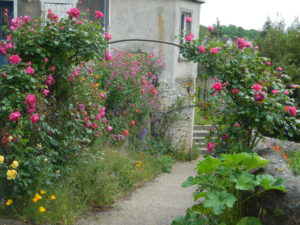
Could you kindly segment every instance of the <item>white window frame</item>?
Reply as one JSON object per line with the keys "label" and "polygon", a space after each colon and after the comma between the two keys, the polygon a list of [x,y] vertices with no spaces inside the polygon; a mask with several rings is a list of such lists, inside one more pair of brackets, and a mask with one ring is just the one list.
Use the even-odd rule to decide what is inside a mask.
{"label": "white window frame", "polygon": [[78,0],[40,0],[41,2],[41,6],[42,18],[45,18],[46,20],[47,14],[47,10],[49,9],[45,9],[45,5],[46,3],[53,4],[72,4],[72,8],[73,6],[75,9],[77,2],[78,4]]}
{"label": "white window frame", "polygon": [[[180,28],[179,33],[179,37],[181,37],[183,31],[186,32],[187,30],[187,24],[186,17],[188,17],[188,16],[192,18],[193,16],[193,12],[190,10],[185,9],[181,9],[180,12],[180,23],[179,21]],[[179,52],[178,62],[179,61],[183,62],[188,61],[187,59],[183,57],[181,52]],[[189,23],[190,27],[190,31],[192,34],[192,25],[193,21]],[[186,42],[183,38],[182,43],[180,39],[180,44],[182,44]],[[185,29],[182,29],[182,22],[184,23],[183,28]],[[184,14],[184,19],[183,17]]]}

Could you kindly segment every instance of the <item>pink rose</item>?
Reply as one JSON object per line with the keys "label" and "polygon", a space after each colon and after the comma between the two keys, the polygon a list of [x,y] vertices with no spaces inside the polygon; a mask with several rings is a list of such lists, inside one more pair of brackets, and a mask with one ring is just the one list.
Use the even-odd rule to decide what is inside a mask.
{"label": "pink rose", "polygon": [[44,60],[45,63],[48,63],[49,61],[48,57],[47,59],[46,57]]}
{"label": "pink rose", "polygon": [[36,96],[32,94],[28,94],[26,100],[25,99],[25,104],[33,106],[37,105],[36,104]]}
{"label": "pink rose", "polygon": [[7,49],[13,49],[14,48],[14,44],[12,43],[7,43],[6,46]]}
{"label": "pink rose", "polygon": [[289,95],[289,91],[287,90],[286,89],[283,93],[286,95]]}
{"label": "pink rose", "polygon": [[201,53],[205,53],[206,49],[205,50],[205,46],[201,45],[199,48],[199,52]]}
{"label": "pink rose", "polygon": [[107,126],[106,129],[107,132],[111,132],[112,131],[112,127],[111,126]]}
{"label": "pink rose", "polygon": [[211,48],[210,51],[210,53],[217,54],[219,53],[220,48]]}
{"label": "pink rose", "polygon": [[278,94],[280,92],[278,90],[274,89],[272,90],[272,94]]}
{"label": "pink rose", "polygon": [[261,91],[262,87],[262,86],[258,84],[254,84],[251,88],[257,92]]}
{"label": "pink rose", "polygon": [[233,95],[234,94],[238,94],[239,93],[239,89],[236,88],[232,90]]}
{"label": "pink rose", "polygon": [[85,104],[78,104],[78,106],[77,107],[80,112],[86,111],[85,110]]}
{"label": "pink rose", "polygon": [[96,18],[103,18],[104,16],[104,14],[100,11],[95,11],[95,14]]}
{"label": "pink rose", "polygon": [[212,32],[215,31],[215,28],[214,28],[210,26],[208,26],[208,30]]}
{"label": "pink rose", "polygon": [[249,42],[245,42],[244,46],[247,48],[249,48],[253,45]]}
{"label": "pink rose", "polygon": [[185,40],[190,42],[191,41],[193,40],[194,36],[195,35],[191,33],[190,35],[189,33],[189,35],[185,37]]}
{"label": "pink rose", "polygon": [[295,89],[299,86],[298,85],[292,84],[291,83],[290,88]]}
{"label": "pink rose", "polygon": [[277,71],[282,72],[284,70],[280,67],[277,67],[276,71],[277,69]]}
{"label": "pink rose", "polygon": [[28,74],[34,74],[35,72],[35,70],[30,66],[29,66],[25,69],[23,70]]}
{"label": "pink rose", "polygon": [[269,61],[267,61],[266,64],[267,66],[271,66],[273,64]]}
{"label": "pink rose", "polygon": [[101,123],[104,124],[108,122],[109,121],[105,118],[101,120]]}
{"label": "pink rose", "polygon": [[7,51],[5,47],[1,46],[0,47],[0,54],[4,56],[6,56],[7,55]]}
{"label": "pink rose", "polygon": [[185,21],[186,19],[186,22],[192,22],[192,18],[190,17],[186,17]]}
{"label": "pink rose", "polygon": [[289,111],[290,115],[295,117],[297,114],[297,110],[295,106],[293,106],[289,108]]}
{"label": "pink rose", "polygon": [[91,125],[93,129],[97,129],[99,127],[97,123],[92,123]]}
{"label": "pink rose", "polygon": [[40,118],[38,114],[35,114],[31,116],[30,119],[33,124],[36,124],[39,120]]}
{"label": "pink rose", "polygon": [[100,120],[104,115],[102,113],[98,113],[100,114],[97,114],[95,118],[96,120]]}
{"label": "pink rose", "polygon": [[263,92],[260,93],[255,95],[254,97],[255,101],[261,102],[262,101],[266,98],[265,93]]}
{"label": "pink rose", "polygon": [[22,61],[21,58],[17,55],[12,55],[10,58],[10,63],[13,64],[17,64],[21,62]]}
{"label": "pink rose", "polygon": [[105,98],[105,94],[103,93],[99,93],[99,97],[101,98]]}
{"label": "pink rose", "polygon": [[46,96],[48,96],[50,92],[48,89],[43,89],[43,94]]}
{"label": "pink rose", "polygon": [[57,69],[55,68],[57,67],[54,66],[50,67],[49,71],[50,70],[51,71],[55,71]]}
{"label": "pink rose", "polygon": [[217,92],[221,91],[223,88],[223,87],[222,83],[218,82],[217,82],[213,84],[212,89],[213,89]]}
{"label": "pink rose", "polygon": [[285,106],[285,112],[289,112],[290,106]]}
{"label": "pink rose", "polygon": [[19,112],[14,112],[10,114],[9,119],[11,122],[15,122],[21,117],[21,113]]}
{"label": "pink rose", "polygon": [[45,82],[45,85],[50,86],[54,84],[55,82],[55,80],[51,74],[49,75],[48,76]]}
{"label": "pink rose", "polygon": [[228,139],[230,137],[226,134],[223,134],[221,138],[224,140]]}
{"label": "pink rose", "polygon": [[31,18],[30,16],[24,16],[24,19],[23,17],[25,24],[26,22],[26,24],[30,22]]}
{"label": "pink rose", "polygon": [[78,19],[81,13],[79,9],[75,8],[71,8],[71,9],[67,11],[67,13],[69,16],[69,17]]}
{"label": "pink rose", "polygon": [[206,147],[208,151],[213,152],[215,145],[215,143],[213,143],[209,142]]}
{"label": "pink rose", "polygon": [[113,58],[111,53],[107,52],[105,55],[105,60],[110,61],[112,61]]}
{"label": "pink rose", "polygon": [[109,40],[113,38],[112,37],[109,33],[105,32],[105,39]]}
{"label": "pink rose", "polygon": [[234,126],[235,127],[239,127],[240,126],[239,123],[235,123]]}
{"label": "pink rose", "polygon": [[244,38],[237,38],[236,45],[237,43],[238,48],[242,49],[246,46],[245,45],[246,42]]}
{"label": "pink rose", "polygon": [[84,125],[87,129],[88,128],[91,126],[91,123],[88,121],[85,121]]}

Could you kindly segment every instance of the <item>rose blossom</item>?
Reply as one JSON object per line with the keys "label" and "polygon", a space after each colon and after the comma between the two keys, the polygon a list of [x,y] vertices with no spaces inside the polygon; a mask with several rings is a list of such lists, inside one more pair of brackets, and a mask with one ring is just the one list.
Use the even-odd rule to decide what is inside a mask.
{"label": "rose blossom", "polygon": [[205,50],[205,46],[201,45],[199,48],[199,52],[201,53],[205,53],[206,49]]}
{"label": "rose blossom", "polygon": [[25,69],[23,70],[28,74],[34,74],[35,72],[35,70],[30,66],[29,66]]}
{"label": "rose blossom", "polygon": [[105,32],[105,39],[109,40],[113,38],[112,37],[109,33]]}
{"label": "rose blossom", "polygon": [[186,17],[185,21],[186,19],[186,22],[192,22],[192,18],[190,17]]}
{"label": "rose blossom", "polygon": [[221,138],[224,140],[228,139],[230,137],[226,134],[223,134]]}
{"label": "rose blossom", "polygon": [[30,105],[32,106],[36,104],[36,96],[32,94],[28,94],[26,100],[25,99],[25,104]]}
{"label": "rose blossom", "polygon": [[30,22],[31,18],[30,16],[24,16],[24,19],[23,17],[25,24],[26,22],[26,24]]}
{"label": "rose blossom", "polygon": [[188,41],[192,41],[195,36],[193,33],[190,33],[189,35],[185,37],[185,40]]}
{"label": "rose blossom", "polygon": [[220,48],[211,48],[210,51],[210,53],[217,54],[219,53]]}
{"label": "rose blossom", "polygon": [[79,9],[75,8],[71,8],[71,9],[67,11],[67,13],[69,16],[69,17],[78,19],[81,13]]}
{"label": "rose blossom", "polygon": [[130,123],[131,126],[135,126],[136,123],[133,119]]}
{"label": "rose blossom", "polygon": [[47,59],[46,57],[44,60],[45,63],[48,63],[49,61],[48,57]]}
{"label": "rose blossom", "polygon": [[232,90],[233,95],[234,94],[238,94],[239,93],[239,89],[237,88],[236,88]]}
{"label": "rose blossom", "polygon": [[262,88],[262,86],[258,84],[254,84],[251,88],[257,92],[259,92]]}
{"label": "rose blossom", "polygon": [[265,92],[261,92],[261,93],[255,95],[254,97],[255,101],[259,101],[257,102],[263,101],[266,97],[265,96]]}
{"label": "rose blossom", "polygon": [[286,95],[289,95],[289,91],[287,90],[286,89],[283,93]]}
{"label": "rose blossom", "polygon": [[271,66],[272,64],[269,60],[268,62],[267,60],[266,65]]}
{"label": "rose blossom", "polygon": [[274,89],[272,90],[272,94],[278,94],[280,92],[278,90]]}
{"label": "rose blossom", "polygon": [[104,124],[108,122],[109,121],[105,118],[101,120],[101,123]]}
{"label": "rose blossom", "polygon": [[293,107],[289,107],[289,113],[293,116],[295,117],[297,114],[297,110],[295,106],[291,106]]}
{"label": "rose blossom", "polygon": [[298,85],[292,84],[291,83],[290,88],[295,89],[299,86]]}
{"label": "rose blossom", "polygon": [[214,28],[210,26],[208,26],[208,30],[212,32],[215,31],[215,28]]}
{"label": "rose blossom", "polygon": [[235,123],[234,126],[235,127],[239,127],[239,123]]}
{"label": "rose blossom", "polygon": [[51,92],[47,89],[43,89],[43,93],[45,96],[49,96],[47,95]]}
{"label": "rose blossom", "polygon": [[218,92],[223,89],[223,87],[222,83],[218,82],[216,83],[214,83],[212,87],[212,89],[213,89],[217,92]]}
{"label": "rose blossom", "polygon": [[280,67],[277,67],[276,71],[277,69],[277,71],[282,72],[284,70]]}
{"label": "rose blossom", "polygon": [[111,53],[107,52],[106,52],[105,56],[105,60],[110,61],[112,61],[113,58]]}
{"label": "rose blossom", "polygon": [[19,112],[14,112],[10,114],[9,119],[11,122],[15,122],[21,117],[21,113]]}
{"label": "rose blossom", "polygon": [[12,55],[10,58],[10,63],[13,64],[17,64],[21,62],[22,61],[21,58],[17,55]]}
{"label": "rose blossom", "polygon": [[209,142],[206,147],[208,151],[213,152],[215,145],[215,143],[213,143]]}
{"label": "rose blossom", "polygon": [[30,119],[33,124],[37,123],[38,122],[40,118],[38,114],[35,114],[31,116]]}
{"label": "rose blossom", "polygon": [[112,127],[111,126],[107,126],[106,129],[107,132],[111,132],[112,131]]}
{"label": "rose blossom", "polygon": [[51,74],[49,75],[48,76],[45,82],[46,85],[49,86],[53,85],[55,82],[55,80]]}
{"label": "rose blossom", "polygon": [[77,107],[80,112],[83,112],[85,109],[85,104],[78,104],[78,106]]}
{"label": "rose blossom", "polygon": [[98,18],[103,18],[104,16],[104,14],[100,11],[95,11],[95,16]]}
{"label": "rose blossom", "polygon": [[245,45],[246,42],[244,38],[237,38],[237,42],[236,40],[238,48],[242,49],[246,46]]}

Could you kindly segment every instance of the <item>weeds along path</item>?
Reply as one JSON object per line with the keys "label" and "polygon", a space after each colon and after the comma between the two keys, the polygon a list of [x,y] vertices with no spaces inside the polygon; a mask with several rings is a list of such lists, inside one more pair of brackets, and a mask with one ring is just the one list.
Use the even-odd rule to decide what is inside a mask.
{"label": "weeds along path", "polygon": [[182,188],[181,186],[182,182],[186,180],[188,176],[192,176],[195,175],[195,167],[198,160],[190,162],[174,164],[173,169],[171,174],[164,174],[158,177],[153,181],[147,184],[142,188],[138,189],[130,196],[125,200],[116,203],[111,211],[105,212],[91,212],[75,224],[77,225],[170,225],[173,219],[179,216],[185,215],[186,208],[193,205],[193,199],[192,194],[194,190],[193,188]]}

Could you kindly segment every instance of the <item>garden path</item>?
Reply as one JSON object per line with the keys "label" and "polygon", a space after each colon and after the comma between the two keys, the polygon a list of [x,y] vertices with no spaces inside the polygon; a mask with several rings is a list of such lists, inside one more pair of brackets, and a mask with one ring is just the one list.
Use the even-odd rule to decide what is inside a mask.
{"label": "garden path", "polygon": [[75,224],[77,225],[170,225],[173,219],[179,216],[185,215],[185,210],[193,204],[192,194],[195,189],[194,187],[184,188],[181,187],[181,183],[187,179],[187,177],[195,175],[195,168],[197,161],[196,159],[195,161],[183,163],[176,163],[173,167],[172,174],[164,174],[158,177],[153,181],[149,183],[144,187],[137,190],[129,197],[125,200],[119,202],[114,205],[113,210],[106,212],[91,212]]}

